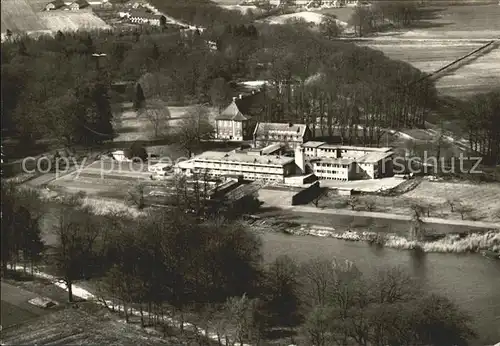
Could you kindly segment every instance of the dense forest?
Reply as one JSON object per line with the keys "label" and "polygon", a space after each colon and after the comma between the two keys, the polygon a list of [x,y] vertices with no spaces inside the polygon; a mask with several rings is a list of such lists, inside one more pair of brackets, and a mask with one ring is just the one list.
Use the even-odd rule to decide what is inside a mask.
{"label": "dense forest", "polygon": [[[390,60],[380,52],[325,35],[329,30],[312,31],[301,25],[270,25],[259,23],[249,24],[254,17],[225,10],[206,0],[181,2],[175,1],[153,2],[159,9],[185,21],[205,27],[206,31],[182,32],[171,27],[158,29],[144,27],[129,31],[56,34],[54,38],[47,37],[37,40],[22,38],[2,44],[2,126],[20,139],[25,146],[41,138],[59,141],[63,145],[93,145],[113,138],[112,115],[118,99],[112,87],[115,82],[140,82],[147,99],[159,99],[168,104],[210,104],[219,109],[224,108],[234,94],[230,86],[241,80],[265,80],[269,82],[266,92],[272,95],[261,116],[264,121],[285,121],[309,124],[316,136],[328,137],[334,135],[346,143],[379,144],[384,128],[398,129],[424,126],[428,116],[439,100],[433,83],[419,70],[404,62]],[[491,156],[491,162],[498,158],[497,141],[485,138],[484,153]],[[407,7],[395,7],[387,2],[378,2],[388,16],[396,16]],[[482,127],[473,133],[489,133],[486,121],[476,123]],[[128,102],[135,97],[132,91]],[[95,53],[106,54],[97,58]],[[481,112],[489,112],[483,106]]]}
{"label": "dense forest", "polygon": [[[195,211],[198,216],[185,213],[186,199],[196,200],[202,196],[180,189],[175,193],[180,202],[171,209],[149,210],[134,220],[129,214],[115,213],[96,217],[80,196],[64,197],[50,211],[58,244],[45,254],[38,220],[49,211],[36,192],[19,189],[2,181],[2,207],[1,250],[2,275],[10,275],[9,266],[24,266],[27,274],[35,266],[42,266],[64,281],[69,289],[68,300],[73,301],[71,288],[78,279],[90,280],[98,288],[97,296],[110,310],[120,314],[128,322],[132,320],[131,308],[140,311],[140,325],[158,328],[168,334],[169,325],[184,331],[184,320],[217,335],[219,345],[249,344],[262,345],[271,340],[300,345],[432,345],[441,346],[466,345],[475,335],[468,316],[446,297],[430,294],[405,273],[397,268],[388,268],[370,276],[363,275],[353,263],[319,258],[301,263],[288,256],[279,257],[269,263],[263,263],[261,238],[245,223],[234,219],[234,209],[215,208],[210,212]],[[211,345],[204,337],[200,336],[190,344]]]}
{"label": "dense forest", "polygon": [[[25,38],[2,44],[2,92],[3,96],[2,121],[5,127],[16,132],[28,142],[41,138],[59,138],[65,145],[86,144],[112,138],[110,123],[112,108],[111,83],[118,81],[138,81],[147,77],[144,87],[153,96],[168,102],[185,103],[224,103],[231,96],[225,92],[226,100],[214,99],[217,88],[226,90],[230,81],[264,79],[270,81],[277,99],[268,106],[273,110],[266,113],[266,120],[304,122],[313,125],[326,135],[338,126],[347,133],[360,124],[367,128],[365,141],[372,143],[382,127],[405,127],[422,126],[426,115],[435,100],[435,88],[429,81],[411,87],[407,86],[423,76],[421,72],[405,63],[390,60],[381,53],[367,48],[360,48],[350,43],[329,40],[316,33],[289,26],[241,25],[220,25],[203,33],[155,32],[148,31],[59,34],[54,38],[35,40]],[[95,53],[107,55],[100,58],[94,57]]]}

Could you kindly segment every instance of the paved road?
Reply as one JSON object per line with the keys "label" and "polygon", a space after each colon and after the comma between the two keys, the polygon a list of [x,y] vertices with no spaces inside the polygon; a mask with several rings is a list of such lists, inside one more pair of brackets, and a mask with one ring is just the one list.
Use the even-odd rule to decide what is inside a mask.
{"label": "paved road", "polygon": [[[387,219],[403,221],[411,221],[413,217],[405,215],[387,213],[375,212],[358,211],[335,209],[324,209],[306,206],[292,206],[285,209],[294,212],[302,212],[314,214],[328,214],[332,215],[355,216],[379,219]],[[467,220],[445,219],[430,217],[422,217],[422,221],[425,223],[434,224],[440,224],[452,226],[462,226],[476,228],[487,228],[500,229],[500,223],[476,221]]]}

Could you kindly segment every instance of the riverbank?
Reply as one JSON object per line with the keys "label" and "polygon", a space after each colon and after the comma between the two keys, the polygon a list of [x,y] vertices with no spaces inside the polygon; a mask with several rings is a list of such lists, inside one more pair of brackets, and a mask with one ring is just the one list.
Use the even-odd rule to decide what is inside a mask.
{"label": "riverbank", "polygon": [[[376,232],[366,231],[371,227],[360,225],[351,229],[348,223],[342,227],[331,227],[316,225],[309,225],[298,223],[291,225],[288,221],[271,216],[265,217],[258,221],[249,222],[249,227],[258,232],[279,232],[299,236],[307,235],[333,238],[346,241],[361,241],[380,246],[402,250],[410,250],[417,249],[427,252],[452,253],[466,253],[471,252],[480,253],[484,251],[500,254],[500,230],[477,229],[466,233],[459,227],[455,233],[446,232],[431,234],[435,238],[430,241],[419,241],[411,240],[405,235],[411,232],[400,232],[396,233],[381,231]],[[96,215],[121,214],[134,218],[144,215],[144,211],[140,211],[133,207],[128,206],[124,201],[96,199],[98,198],[83,197],[83,205],[89,207]],[[61,197],[57,192],[41,189],[42,198],[47,202],[58,203]],[[410,227],[410,224],[401,224],[400,227]]]}
{"label": "riverbank", "polygon": [[299,236],[307,236],[328,237],[348,241],[364,241],[374,245],[403,250],[412,250],[417,249],[426,252],[451,253],[464,253],[473,252],[480,253],[487,252],[492,257],[494,253],[500,256],[500,231],[490,231],[478,233],[472,233],[462,236],[458,234],[448,234],[439,239],[432,241],[422,241],[410,240],[404,237],[388,233],[360,231],[350,231],[338,232],[334,228],[320,227],[303,227],[297,228],[291,228],[284,230],[284,233]]}

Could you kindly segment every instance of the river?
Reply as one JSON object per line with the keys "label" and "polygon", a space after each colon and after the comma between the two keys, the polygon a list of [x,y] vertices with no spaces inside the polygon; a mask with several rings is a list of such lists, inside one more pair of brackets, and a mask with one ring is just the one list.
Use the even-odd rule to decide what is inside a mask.
{"label": "river", "polygon": [[[309,236],[296,236],[279,233],[262,233],[264,261],[271,261],[279,255],[287,254],[295,258],[299,261],[304,261],[317,257],[347,259],[355,262],[359,269],[368,275],[378,269],[385,267],[402,266],[419,279],[425,287],[434,292],[442,294],[453,299],[464,309],[470,313],[474,320],[476,329],[479,333],[481,345],[490,345],[500,342],[500,261],[486,258],[476,254],[448,254],[428,253],[419,258],[414,257],[410,251],[371,247],[363,242],[349,242],[332,238],[325,238]],[[43,219],[42,226],[44,239],[47,245],[54,245],[57,240],[53,232],[55,221],[54,213],[47,213]],[[47,204],[48,209],[52,209],[51,204]]]}
{"label": "river", "polygon": [[401,251],[392,249],[371,247],[363,242],[348,242],[331,238],[322,238],[310,236],[294,236],[278,233],[262,233],[264,260],[269,261],[280,255],[287,254],[299,261],[304,261],[317,257],[345,259],[353,261],[363,273],[369,274],[383,267],[400,266],[419,279],[425,287],[434,292],[450,297],[471,314],[480,337],[479,341],[481,345],[494,344],[500,341],[500,261],[490,259],[474,254],[450,254],[428,253],[419,259],[409,251]]}

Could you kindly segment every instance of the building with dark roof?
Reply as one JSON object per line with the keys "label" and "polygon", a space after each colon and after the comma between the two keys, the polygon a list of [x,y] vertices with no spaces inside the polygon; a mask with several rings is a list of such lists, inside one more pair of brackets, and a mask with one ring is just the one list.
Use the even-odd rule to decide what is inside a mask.
{"label": "building with dark roof", "polygon": [[240,94],[238,97],[234,97],[230,105],[220,113],[220,115],[215,118],[216,132],[216,138],[221,139],[238,141],[249,140],[253,138],[254,129],[258,119],[265,114],[269,104],[269,100],[265,91],[258,91],[246,96]]}
{"label": "building with dark roof", "polygon": [[281,123],[268,123],[258,122],[254,130],[253,139],[255,148],[274,144],[280,144],[286,147],[294,149],[311,139],[312,134],[307,125],[303,124]]}
{"label": "building with dark roof", "polygon": [[45,6],[45,10],[48,11],[62,9],[66,6],[65,2],[62,0],[55,0],[49,3]]}
{"label": "building with dark roof", "polygon": [[69,5],[69,9],[73,11],[76,11],[81,9],[86,8],[90,6],[88,2],[85,0],[78,0],[73,2]]}
{"label": "building with dark roof", "polygon": [[128,18],[132,23],[141,24],[147,24],[156,26],[165,25],[166,23],[166,18],[164,15],[156,14],[147,11],[141,8],[133,9],[128,12],[123,16]]}

